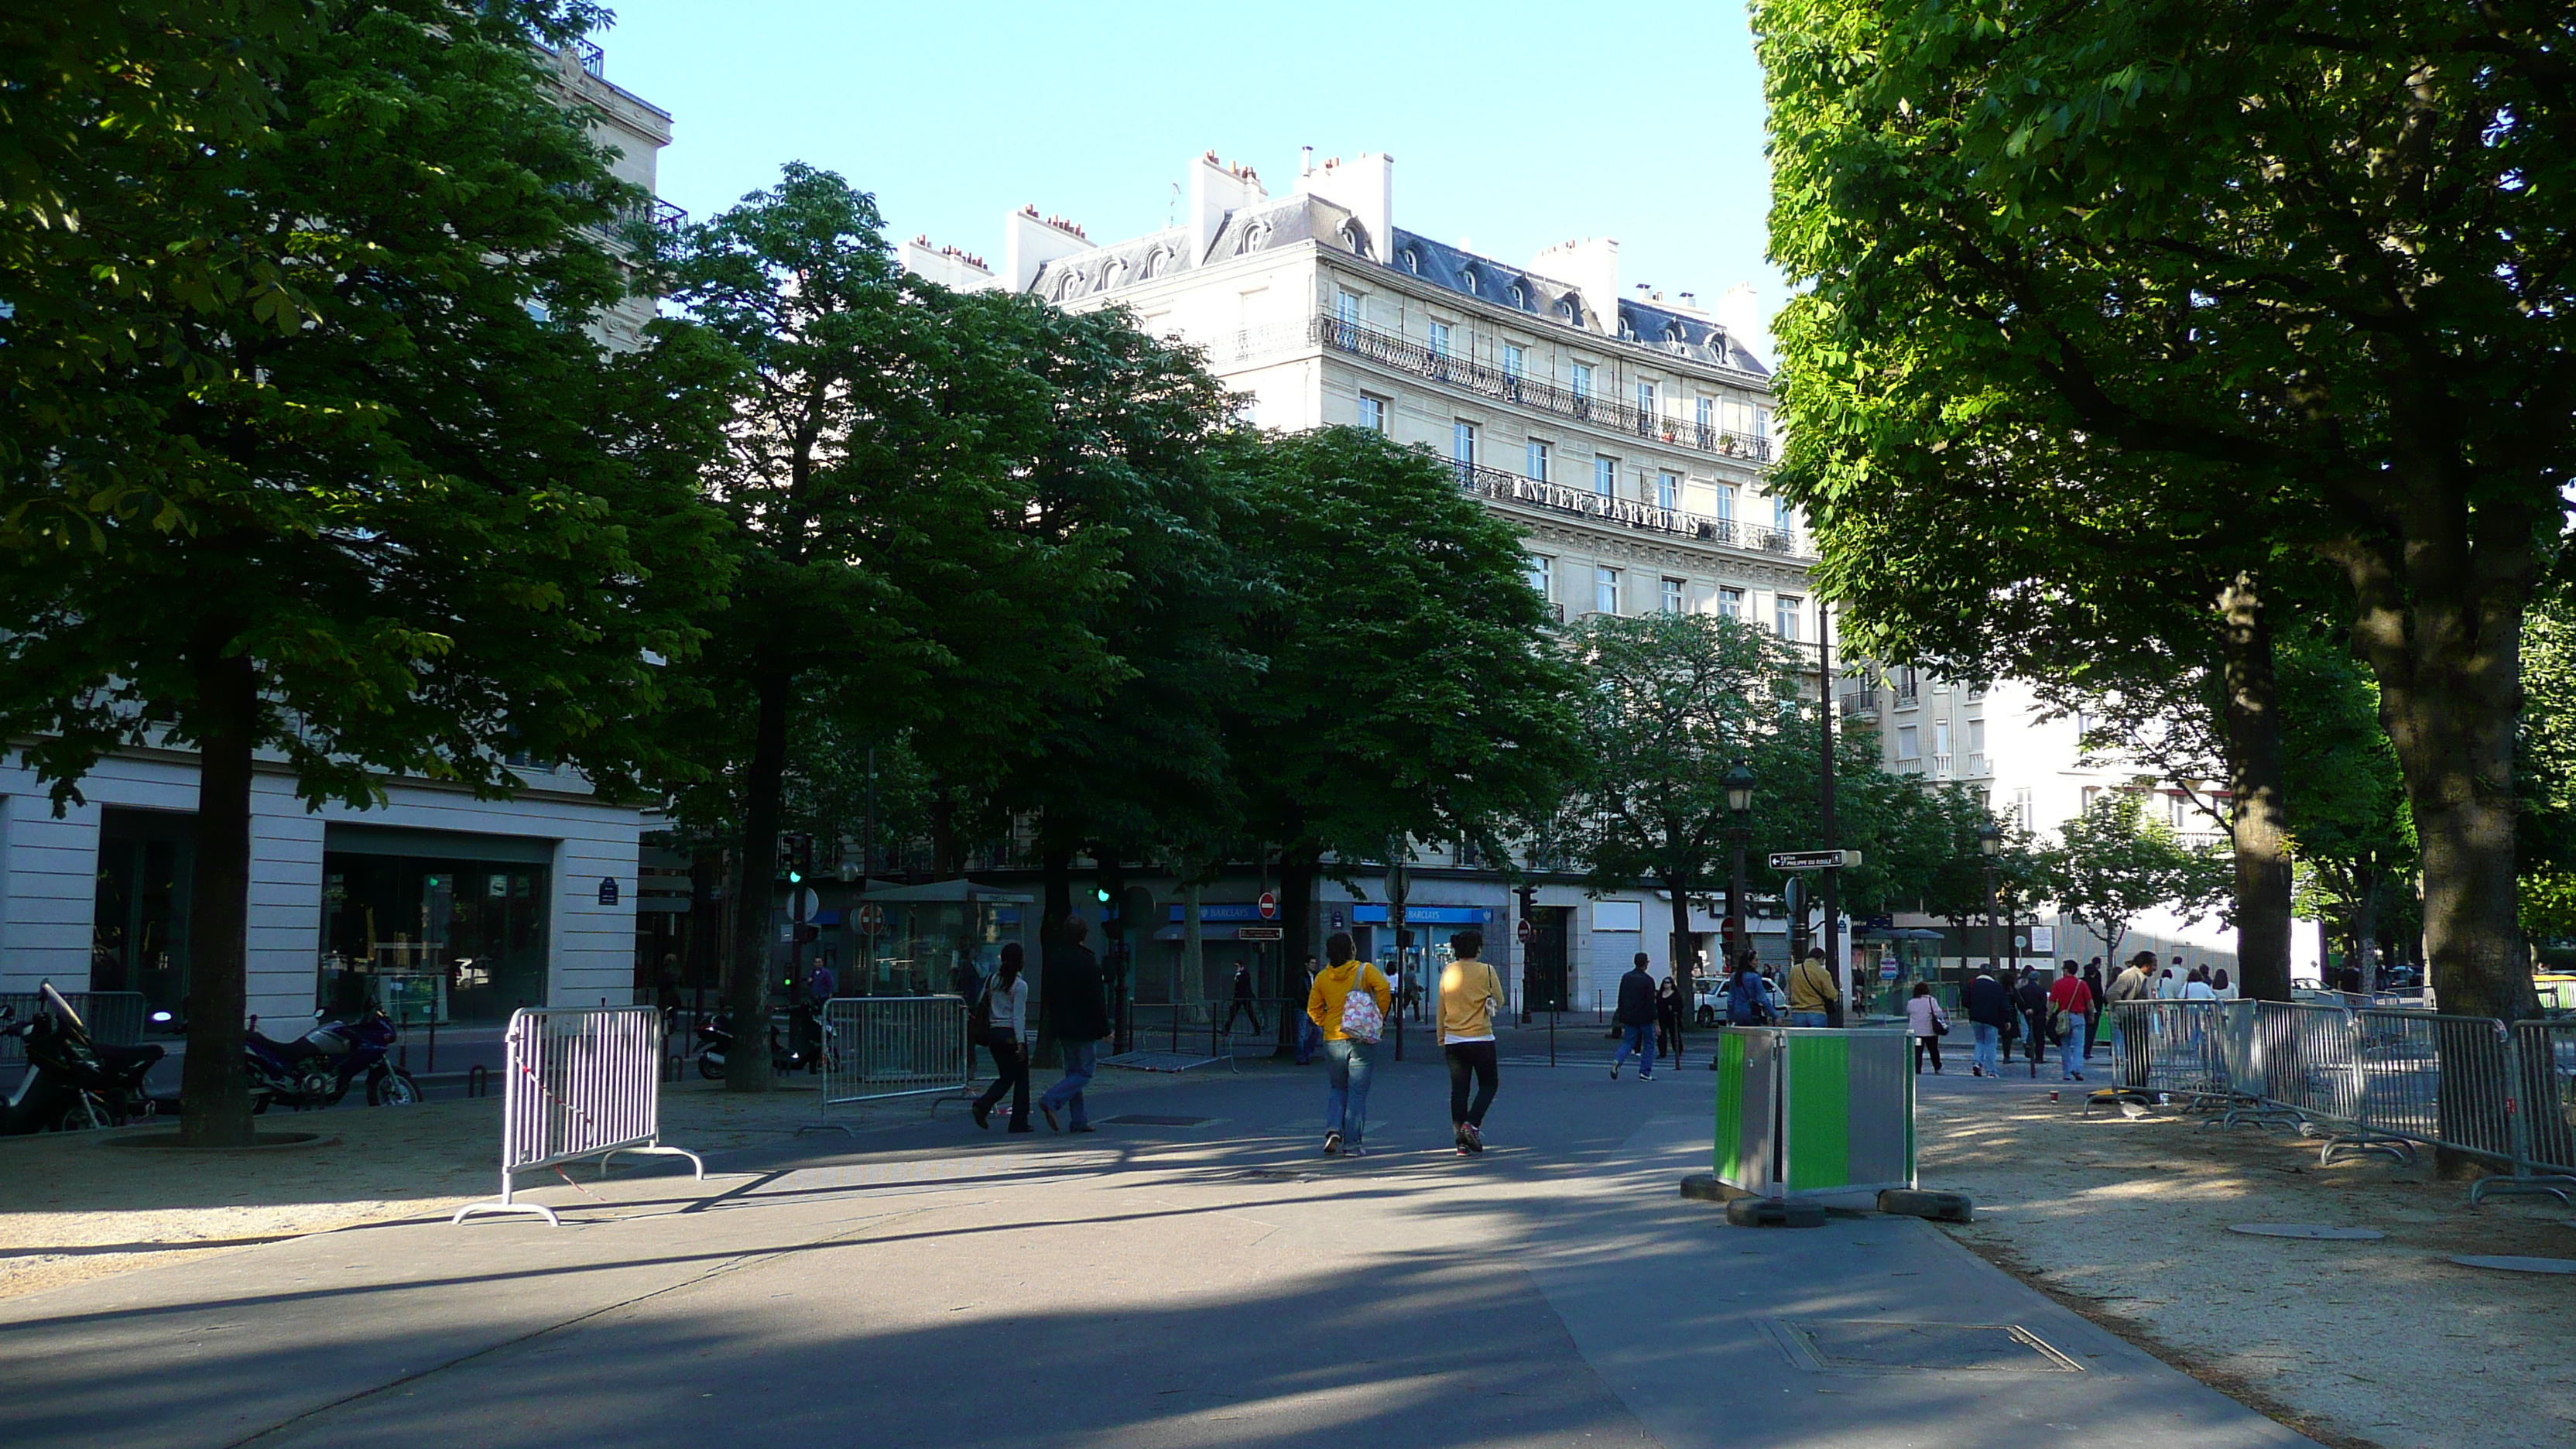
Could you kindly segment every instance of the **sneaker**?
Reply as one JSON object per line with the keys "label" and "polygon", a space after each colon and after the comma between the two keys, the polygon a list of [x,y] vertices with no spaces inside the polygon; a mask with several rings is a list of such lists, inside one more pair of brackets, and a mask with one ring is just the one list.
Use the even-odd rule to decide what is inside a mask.
{"label": "sneaker", "polygon": [[1343,1136],[1338,1130],[1327,1132],[1323,1146],[1323,1154],[1329,1156],[1339,1155],[1343,1150]]}
{"label": "sneaker", "polygon": [[1609,1078],[1613,1081],[1618,1081],[1620,1074],[1620,1067],[1614,1064],[1609,1071]]}
{"label": "sneaker", "polygon": [[1484,1149],[1480,1129],[1473,1124],[1467,1124],[1461,1129],[1462,1147],[1471,1153],[1480,1153]]}
{"label": "sneaker", "polygon": [[1652,1072],[1641,1071],[1637,1080],[1644,1081],[1652,1081]]}
{"label": "sneaker", "polygon": [[1086,1123],[1076,1123],[1067,1130],[1068,1134],[1085,1134],[1094,1132],[1096,1129]]}
{"label": "sneaker", "polygon": [[1358,1144],[1348,1144],[1342,1148],[1342,1155],[1355,1158],[1362,1157],[1366,1155],[1362,1146]]}
{"label": "sneaker", "polygon": [[1048,1123],[1051,1131],[1060,1131],[1061,1127],[1054,1107],[1050,1104],[1040,1102],[1040,1110]]}

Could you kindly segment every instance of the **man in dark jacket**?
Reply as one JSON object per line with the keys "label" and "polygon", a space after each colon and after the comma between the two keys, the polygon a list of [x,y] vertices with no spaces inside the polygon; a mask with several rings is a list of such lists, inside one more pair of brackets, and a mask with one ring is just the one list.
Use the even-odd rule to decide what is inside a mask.
{"label": "man in dark jacket", "polygon": [[2009,992],[1991,973],[1982,970],[1968,984],[1964,993],[1966,1009],[1974,1030],[1975,1044],[1972,1074],[1985,1077],[2000,1076],[2001,1036],[2012,1021],[2013,1007]]}
{"label": "man in dark jacket", "polygon": [[1622,1029],[1623,1041],[1609,1074],[1614,1082],[1632,1052],[1640,1058],[1639,1081],[1651,1080],[1655,1055],[1654,1030],[1657,1016],[1656,985],[1648,970],[1648,956],[1643,951],[1635,954],[1631,970],[1620,979],[1618,1003],[1613,1022]]}
{"label": "man in dark jacket", "polygon": [[[1058,943],[1044,954],[1041,981],[1041,1004],[1046,1032],[1060,1044],[1064,1076],[1041,1096],[1039,1106],[1051,1129],[1085,1133],[1095,1130],[1089,1125],[1083,1091],[1096,1072],[1098,1049],[1111,1034],[1098,958],[1083,944],[1089,928],[1079,916],[1066,919],[1057,929]],[[1059,1107],[1070,1109],[1071,1127],[1064,1129],[1058,1118]]]}
{"label": "man in dark jacket", "polygon": [[1230,1035],[1239,1014],[1249,1016],[1253,1033],[1256,1038],[1263,1034],[1263,1025],[1257,1009],[1257,999],[1253,975],[1249,963],[1238,963],[1233,977],[1231,1002],[1223,1030]]}

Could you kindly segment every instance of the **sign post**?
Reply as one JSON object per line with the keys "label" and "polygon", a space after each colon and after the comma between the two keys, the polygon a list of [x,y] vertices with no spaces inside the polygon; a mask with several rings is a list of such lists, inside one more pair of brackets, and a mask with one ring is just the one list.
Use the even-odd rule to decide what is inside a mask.
{"label": "sign post", "polygon": [[1768,866],[1775,871],[1827,870],[1854,868],[1861,864],[1861,854],[1858,850],[1838,849],[1783,852],[1773,852],[1768,855]]}

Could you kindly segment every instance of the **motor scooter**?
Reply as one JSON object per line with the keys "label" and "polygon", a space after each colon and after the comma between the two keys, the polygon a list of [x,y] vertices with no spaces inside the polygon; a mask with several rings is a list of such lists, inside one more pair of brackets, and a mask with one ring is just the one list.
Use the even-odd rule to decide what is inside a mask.
{"label": "motor scooter", "polygon": [[324,1108],[337,1104],[355,1081],[364,1076],[368,1105],[409,1106],[422,1101],[421,1089],[411,1074],[385,1060],[399,1034],[381,1008],[372,1008],[354,1021],[325,1023],[297,1039],[281,1042],[261,1034],[254,1019],[244,1041],[244,1066],[250,1085],[253,1114],[265,1113],[272,1104],[300,1110]]}
{"label": "motor scooter", "polygon": [[0,1038],[22,1041],[27,1060],[27,1072],[5,1100],[0,1100],[0,1136],[117,1126],[154,1113],[156,1106],[143,1090],[143,1079],[164,1054],[160,1046],[117,1046],[94,1042],[78,1014],[48,982],[39,986],[39,1003],[27,1019],[18,1019],[13,1008],[0,1008]]}
{"label": "motor scooter", "polygon": [[[697,1024],[695,1032],[699,1045],[695,1055],[696,1068],[703,1079],[723,1080],[727,1055],[737,1047],[731,1011],[718,1010]],[[785,1041],[774,1023],[768,1035],[773,1075],[785,1075],[803,1069],[805,1057]]]}

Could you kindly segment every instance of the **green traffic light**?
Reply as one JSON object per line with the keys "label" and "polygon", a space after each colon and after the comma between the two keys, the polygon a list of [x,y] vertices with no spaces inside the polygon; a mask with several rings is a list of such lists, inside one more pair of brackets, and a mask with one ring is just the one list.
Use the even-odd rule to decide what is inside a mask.
{"label": "green traffic light", "polygon": [[1095,888],[1095,896],[1097,901],[1102,904],[1108,903],[1111,898],[1110,892],[1104,888]]}

